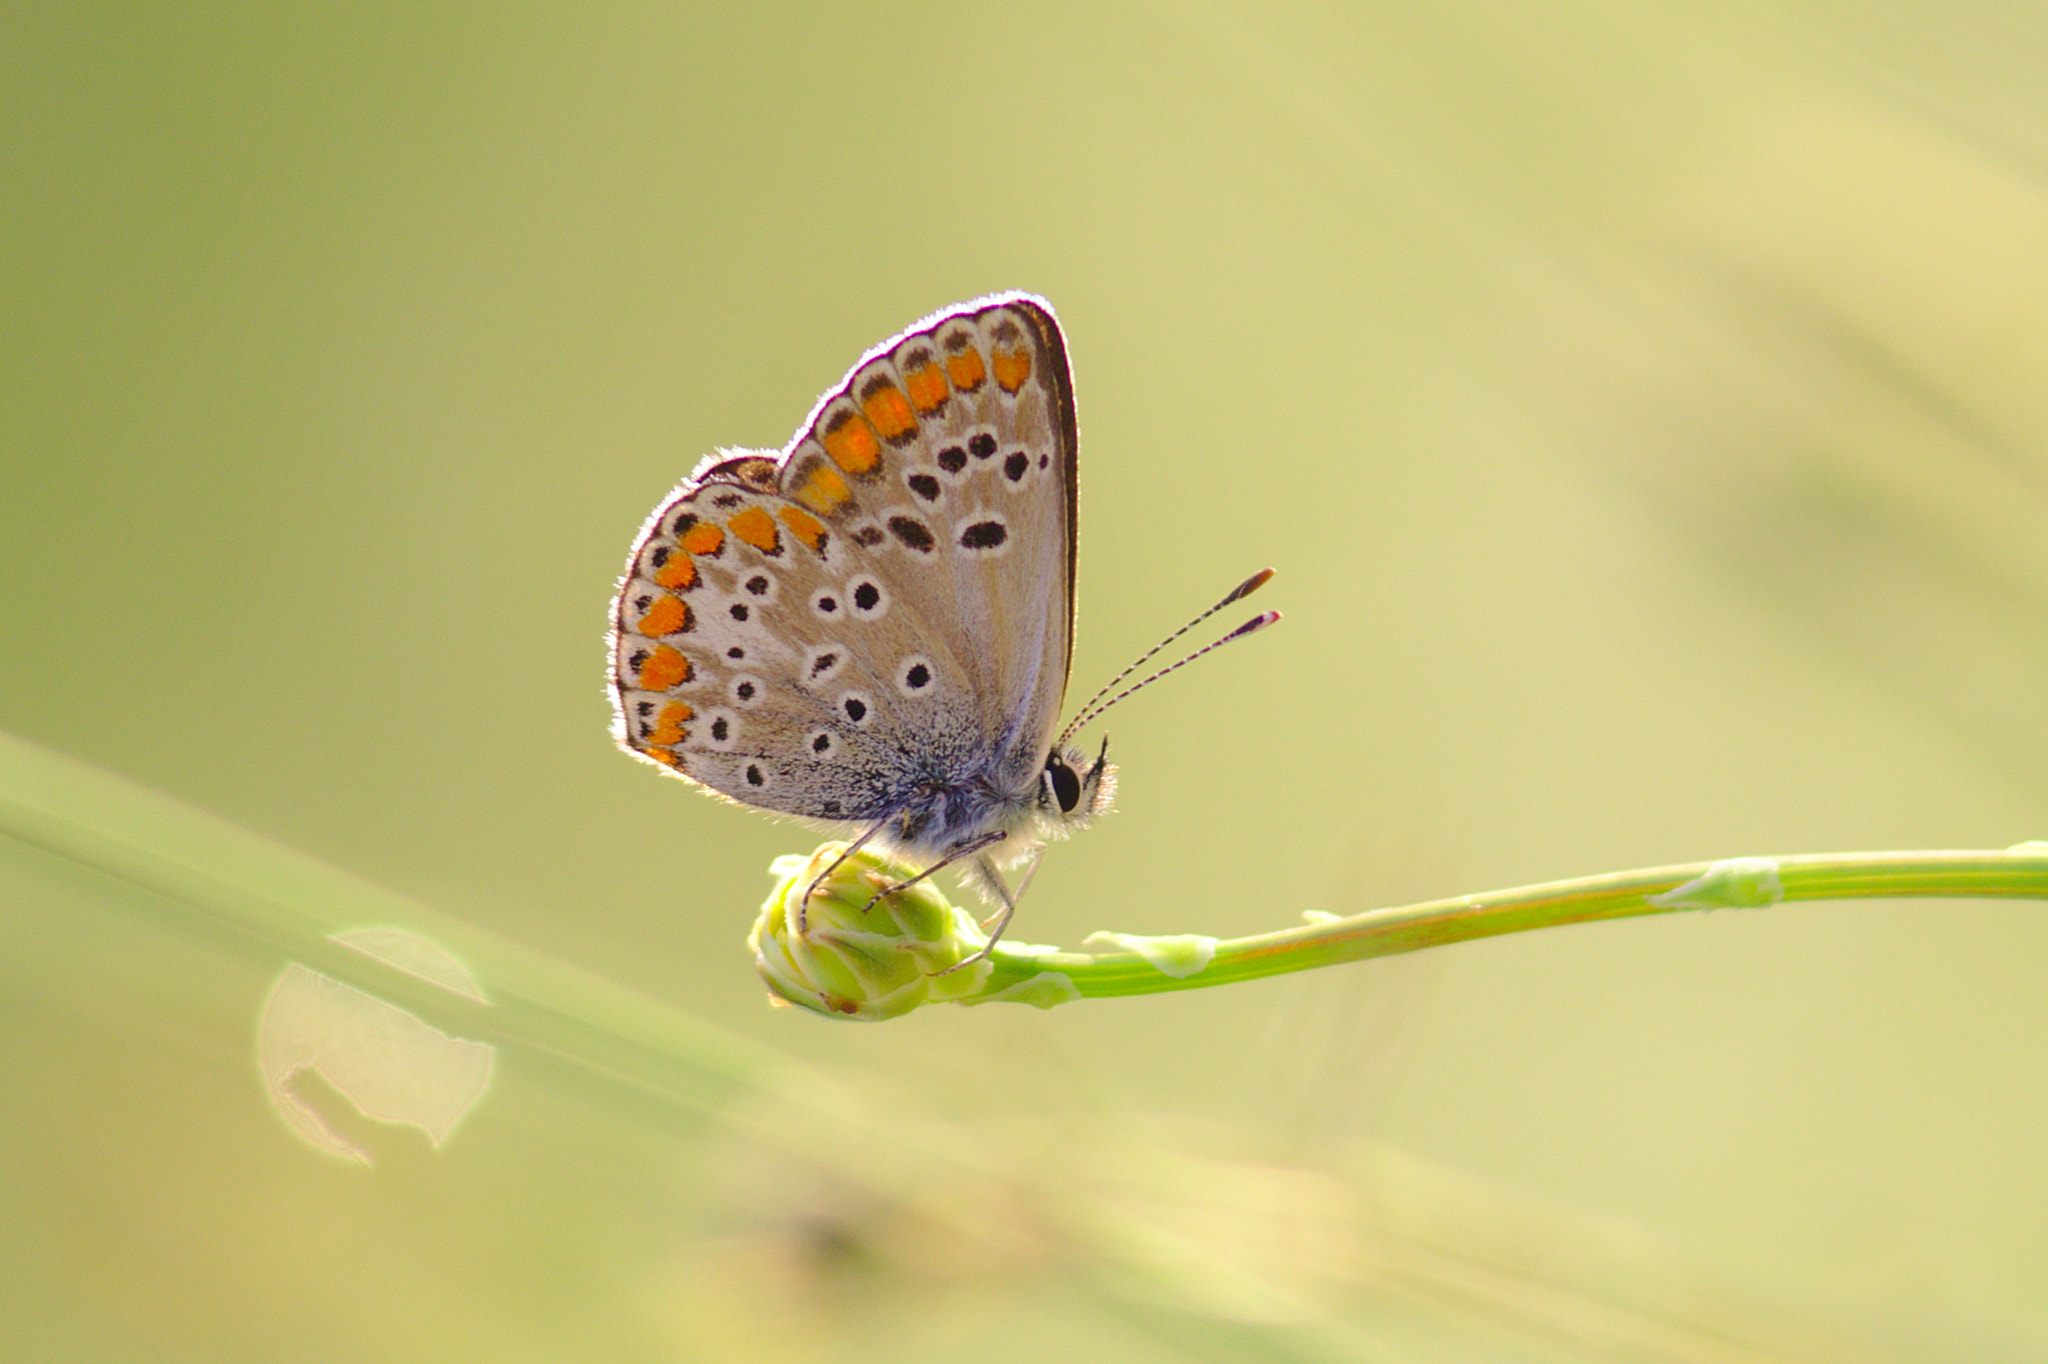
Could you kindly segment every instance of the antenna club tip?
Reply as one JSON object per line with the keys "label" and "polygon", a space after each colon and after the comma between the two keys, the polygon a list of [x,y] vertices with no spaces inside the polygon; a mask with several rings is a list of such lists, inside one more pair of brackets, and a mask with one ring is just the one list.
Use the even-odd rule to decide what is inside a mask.
{"label": "antenna club tip", "polygon": [[1218,605],[1227,605],[1246,596],[1261,587],[1275,575],[1276,570],[1269,567],[1258,572],[1243,582],[1224,598]]}
{"label": "antenna club tip", "polygon": [[1253,618],[1235,629],[1218,641],[1219,644],[1246,635],[1275,623],[1281,619],[1281,613],[1277,611],[1269,611]]}

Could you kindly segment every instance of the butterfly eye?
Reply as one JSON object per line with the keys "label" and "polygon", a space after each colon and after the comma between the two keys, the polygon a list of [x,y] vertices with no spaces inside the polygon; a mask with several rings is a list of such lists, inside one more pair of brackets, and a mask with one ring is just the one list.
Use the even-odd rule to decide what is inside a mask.
{"label": "butterfly eye", "polygon": [[1062,813],[1070,813],[1078,806],[1081,796],[1081,779],[1056,751],[1047,759],[1046,770],[1054,796]]}

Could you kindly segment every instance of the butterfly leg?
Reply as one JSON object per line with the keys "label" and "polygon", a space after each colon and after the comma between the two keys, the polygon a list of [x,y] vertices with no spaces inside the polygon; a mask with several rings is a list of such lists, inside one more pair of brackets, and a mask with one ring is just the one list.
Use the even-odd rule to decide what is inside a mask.
{"label": "butterfly leg", "polygon": [[1015,891],[1009,889],[994,861],[986,856],[977,858],[976,867],[984,883],[1000,900],[1001,908],[980,924],[988,934],[987,941],[978,952],[933,975],[944,975],[987,958],[1000,940],[1015,911],[1017,901],[1023,896],[1047,849],[1043,843],[1034,846],[1030,854],[1030,860]]}
{"label": "butterfly leg", "polygon": [[796,922],[798,938],[804,937],[807,932],[807,902],[822,883],[834,873],[868,842],[883,830],[895,815],[891,814],[871,825],[843,850],[824,871],[812,879],[798,899]]}
{"label": "butterfly leg", "polygon": [[983,849],[1001,841],[1006,836],[998,831],[981,837],[961,847],[907,880],[885,887],[874,895],[862,908],[863,915],[885,896],[907,889],[953,863],[979,852]]}
{"label": "butterfly leg", "polygon": [[[1047,844],[1039,842],[1032,845],[1028,855],[1029,859],[1014,893],[1014,900],[1020,900],[1026,892],[1040,865],[1047,850]],[[994,869],[990,867],[985,869],[993,877]]]}

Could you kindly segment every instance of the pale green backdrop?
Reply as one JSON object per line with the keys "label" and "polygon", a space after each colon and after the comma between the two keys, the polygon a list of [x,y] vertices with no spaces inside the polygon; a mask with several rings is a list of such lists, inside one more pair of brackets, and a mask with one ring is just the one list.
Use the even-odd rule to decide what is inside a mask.
{"label": "pale green backdrop", "polygon": [[[601,661],[607,594],[640,518],[702,453],[779,444],[862,349],[936,307],[1003,287],[1045,293],[1068,327],[1083,422],[1080,690],[1261,565],[1286,622],[1117,709],[1118,813],[1047,859],[1014,931],[1072,947],[1091,931],[1250,933],[1333,912],[1692,858],[1852,849],[2001,847],[2048,831],[2048,11],[2022,4],[1198,4],[19,7],[7,15],[0,347],[0,725],[831,1075],[845,1129],[736,1093],[683,1114],[575,1059],[501,1051],[492,1089],[444,1144],[357,1118],[370,1169],[313,1154],[272,1114],[256,1064],[256,1014],[292,955],[18,845],[0,908],[1,1317],[22,1357],[138,1360],[1128,1358],[2036,1360],[2048,1354],[2048,920],[2037,903],[1885,903],[1678,916],[1529,935],[1234,989],[1037,1010],[940,1008],[868,1029],[767,1009],[741,942],[772,857],[815,840],[667,782],[609,747]],[[827,1142],[883,1164],[931,1150],[890,1179],[849,1180]]]}

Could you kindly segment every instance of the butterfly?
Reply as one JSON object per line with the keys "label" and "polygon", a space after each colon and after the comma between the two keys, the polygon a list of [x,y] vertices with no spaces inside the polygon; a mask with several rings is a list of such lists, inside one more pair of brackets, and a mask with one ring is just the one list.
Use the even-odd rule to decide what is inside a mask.
{"label": "butterfly", "polygon": [[[1028,293],[1002,293],[944,309],[872,349],[824,396],[784,451],[723,450],[703,460],[649,517],[636,538],[613,603],[610,657],[615,739],[630,753],[740,804],[821,824],[886,852],[931,871],[958,865],[999,908],[988,946],[1000,936],[1045,845],[1107,810],[1116,786],[1106,741],[1092,758],[1067,740],[1101,708],[1092,703],[1063,731],[1058,727],[1072,652],[1077,550],[1077,420],[1066,344],[1050,304]],[[1214,610],[1263,584],[1270,570],[1239,587]],[[1269,612],[1224,638],[1231,639],[1279,619]],[[1003,870],[1031,860],[1014,892]]]}

